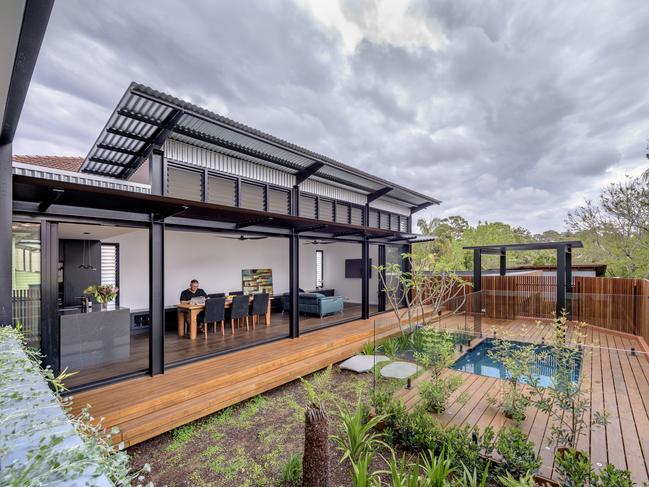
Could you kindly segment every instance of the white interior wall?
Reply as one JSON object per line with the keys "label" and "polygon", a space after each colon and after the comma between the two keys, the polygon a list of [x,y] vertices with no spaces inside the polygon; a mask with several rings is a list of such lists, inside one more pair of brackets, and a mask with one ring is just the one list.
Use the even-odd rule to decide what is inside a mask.
{"label": "white interior wall", "polygon": [[[220,238],[216,234],[168,230],[165,234],[165,306],[177,304],[180,292],[187,287],[191,279],[196,278],[206,292],[211,293],[241,290],[241,270],[249,268],[272,268],[273,274],[274,294],[280,294],[288,291],[289,269],[288,240],[284,238],[272,238],[242,241]],[[332,288],[348,302],[361,303],[361,280],[356,278],[345,278],[345,259],[361,259],[361,245],[356,243],[338,242],[326,245],[311,245],[301,240],[300,251],[300,287],[308,291],[315,287],[315,250],[324,250],[324,283],[326,288]],[[143,229],[133,229],[121,235],[104,239],[101,241],[120,244],[120,305],[132,309],[148,309],[148,231]],[[369,291],[370,304],[378,304],[378,274],[373,268]],[[370,256],[373,265],[378,265],[378,245],[370,245]]]}

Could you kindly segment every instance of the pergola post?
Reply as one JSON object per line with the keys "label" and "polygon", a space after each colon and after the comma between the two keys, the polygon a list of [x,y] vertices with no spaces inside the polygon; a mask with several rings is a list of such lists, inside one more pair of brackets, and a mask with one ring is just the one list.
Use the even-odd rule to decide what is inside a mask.
{"label": "pergola post", "polygon": [[[151,215],[151,220],[149,226],[149,304],[150,322],[149,345],[149,363],[151,376],[164,373],[164,338],[165,324],[164,291],[165,287],[164,276],[164,239],[165,235],[164,220],[159,219],[155,215]],[[149,166],[152,194],[163,194],[164,182],[164,152],[158,148],[153,150],[149,157]]]}
{"label": "pergola post", "polygon": [[369,318],[369,244],[369,240],[364,236],[361,243],[362,247],[362,272],[361,276],[362,278],[361,301],[362,305],[361,310],[361,317],[365,320]]}
{"label": "pergola post", "polygon": [[556,297],[556,313],[559,317],[566,308],[566,245],[561,245],[557,247],[557,268]]}
{"label": "pergola post", "polygon": [[481,249],[478,248],[474,249],[473,264],[473,288],[475,293],[481,291],[481,269],[482,265],[481,256],[482,256]]}
{"label": "pergola post", "polygon": [[507,265],[506,254],[506,250],[502,250],[501,254],[500,255],[500,260],[499,265],[500,263],[500,276],[505,276],[506,274]]}
{"label": "pergola post", "polygon": [[299,337],[299,235],[294,228],[289,237],[289,298],[290,302],[289,311],[289,334],[290,338],[295,338]]}
{"label": "pergola post", "polygon": [[473,258],[473,285],[474,283],[472,305],[474,322],[473,327],[474,334],[480,337],[481,333],[482,295],[481,293],[482,261],[482,250],[479,248],[475,248]]}

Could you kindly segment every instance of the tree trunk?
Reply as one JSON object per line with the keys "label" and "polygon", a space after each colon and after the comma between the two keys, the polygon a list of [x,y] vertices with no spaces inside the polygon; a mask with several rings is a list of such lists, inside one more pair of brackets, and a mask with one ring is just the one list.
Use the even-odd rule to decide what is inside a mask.
{"label": "tree trunk", "polygon": [[329,478],[329,449],[328,420],[327,414],[322,407],[311,404],[305,408],[305,437],[303,461],[303,487],[329,487],[330,483]]}

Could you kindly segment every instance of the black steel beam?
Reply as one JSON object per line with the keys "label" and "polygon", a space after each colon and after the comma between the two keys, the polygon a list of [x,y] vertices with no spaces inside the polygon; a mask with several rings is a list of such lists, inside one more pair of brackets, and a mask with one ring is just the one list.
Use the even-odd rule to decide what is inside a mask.
{"label": "black steel beam", "polygon": [[12,143],[0,144],[0,326],[12,324],[12,205],[13,190],[12,183]]}
{"label": "black steel beam", "polygon": [[430,202],[426,202],[417,206],[411,207],[410,211],[411,213],[411,215],[417,212],[435,204],[436,203]]}
{"label": "black steel beam", "polygon": [[331,236],[336,237],[350,236],[357,235],[363,235],[365,234],[365,230],[352,230],[348,231],[335,233]]}
{"label": "black steel beam", "polygon": [[157,222],[152,214],[149,229],[149,303],[150,321],[149,344],[149,365],[151,376],[164,373],[164,338],[165,322],[164,291],[165,287],[164,278],[164,223]]}
{"label": "black steel beam", "polygon": [[101,144],[97,144],[97,149],[100,149],[119,153],[133,156],[137,154],[137,152],[135,151],[107,144],[99,143]]}
{"label": "black steel beam", "polygon": [[235,224],[235,228],[240,229],[252,226],[264,224],[272,221],[274,219],[271,217],[263,217],[265,218],[261,218],[250,220],[248,221]]}
{"label": "black steel beam", "polygon": [[382,188],[377,190],[367,195],[367,203],[370,203],[392,191],[394,189],[391,187],[384,187]]}
{"label": "black steel beam", "polygon": [[127,138],[147,143],[151,141],[149,138],[142,136],[129,132],[118,129],[112,128],[106,128],[106,132],[110,134]]}
{"label": "black steel beam", "polygon": [[119,162],[93,156],[88,159],[92,162],[109,165],[119,167],[127,167],[129,164],[129,162]]}
{"label": "black steel beam", "polygon": [[117,114],[133,120],[149,124],[158,127],[164,126],[164,121],[162,120],[153,119],[142,114],[123,108],[117,110]]}
{"label": "black steel beam", "polygon": [[41,225],[41,345],[41,350],[44,356],[43,365],[50,366],[55,374],[60,373],[60,339],[58,293],[58,274],[59,252],[58,223],[44,222]]}
{"label": "black steel beam", "polygon": [[157,223],[157,221],[161,221],[167,218],[169,218],[177,216],[185,212],[189,209],[189,207],[183,205],[176,209],[168,211],[168,212],[154,214],[154,219]]}
{"label": "black steel beam", "polygon": [[50,192],[48,196],[39,204],[38,209],[39,212],[46,212],[50,207],[53,204],[63,195],[64,191],[63,189],[53,188]]}
{"label": "black steel beam", "polygon": [[311,176],[313,175],[320,169],[324,166],[324,163],[318,161],[314,162],[307,167],[301,170],[294,175],[296,179],[295,184],[298,185],[307,180]]}
{"label": "black steel beam", "polygon": [[290,338],[296,338],[300,336],[299,321],[299,236],[297,232],[292,231],[289,240],[289,298],[290,302],[289,311],[289,334]]}
{"label": "black steel beam", "polygon": [[151,193],[155,195],[164,195],[165,175],[164,152],[154,148],[149,157],[149,175],[151,187]]}
{"label": "black steel beam", "polygon": [[0,144],[5,144],[13,141],[35,65],[47,26],[54,1],[50,0],[26,0],[23,13],[23,17],[8,89],[4,114],[0,114],[2,125],[0,129]]}

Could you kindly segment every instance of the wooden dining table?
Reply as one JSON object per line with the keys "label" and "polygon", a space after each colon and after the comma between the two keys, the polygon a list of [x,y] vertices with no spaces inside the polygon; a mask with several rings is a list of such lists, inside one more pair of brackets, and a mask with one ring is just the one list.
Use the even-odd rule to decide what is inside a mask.
{"label": "wooden dining table", "polygon": [[[193,340],[197,338],[197,315],[205,309],[205,304],[192,304],[189,302],[182,302],[176,305],[178,320],[178,335],[181,337],[185,336],[185,319],[187,318],[189,325],[189,338]],[[265,315],[265,326],[270,326],[271,314],[271,302],[274,297],[269,297],[268,306]],[[233,295],[226,297],[225,306],[226,309],[231,307]],[[251,303],[253,299],[251,295],[250,299]]]}

